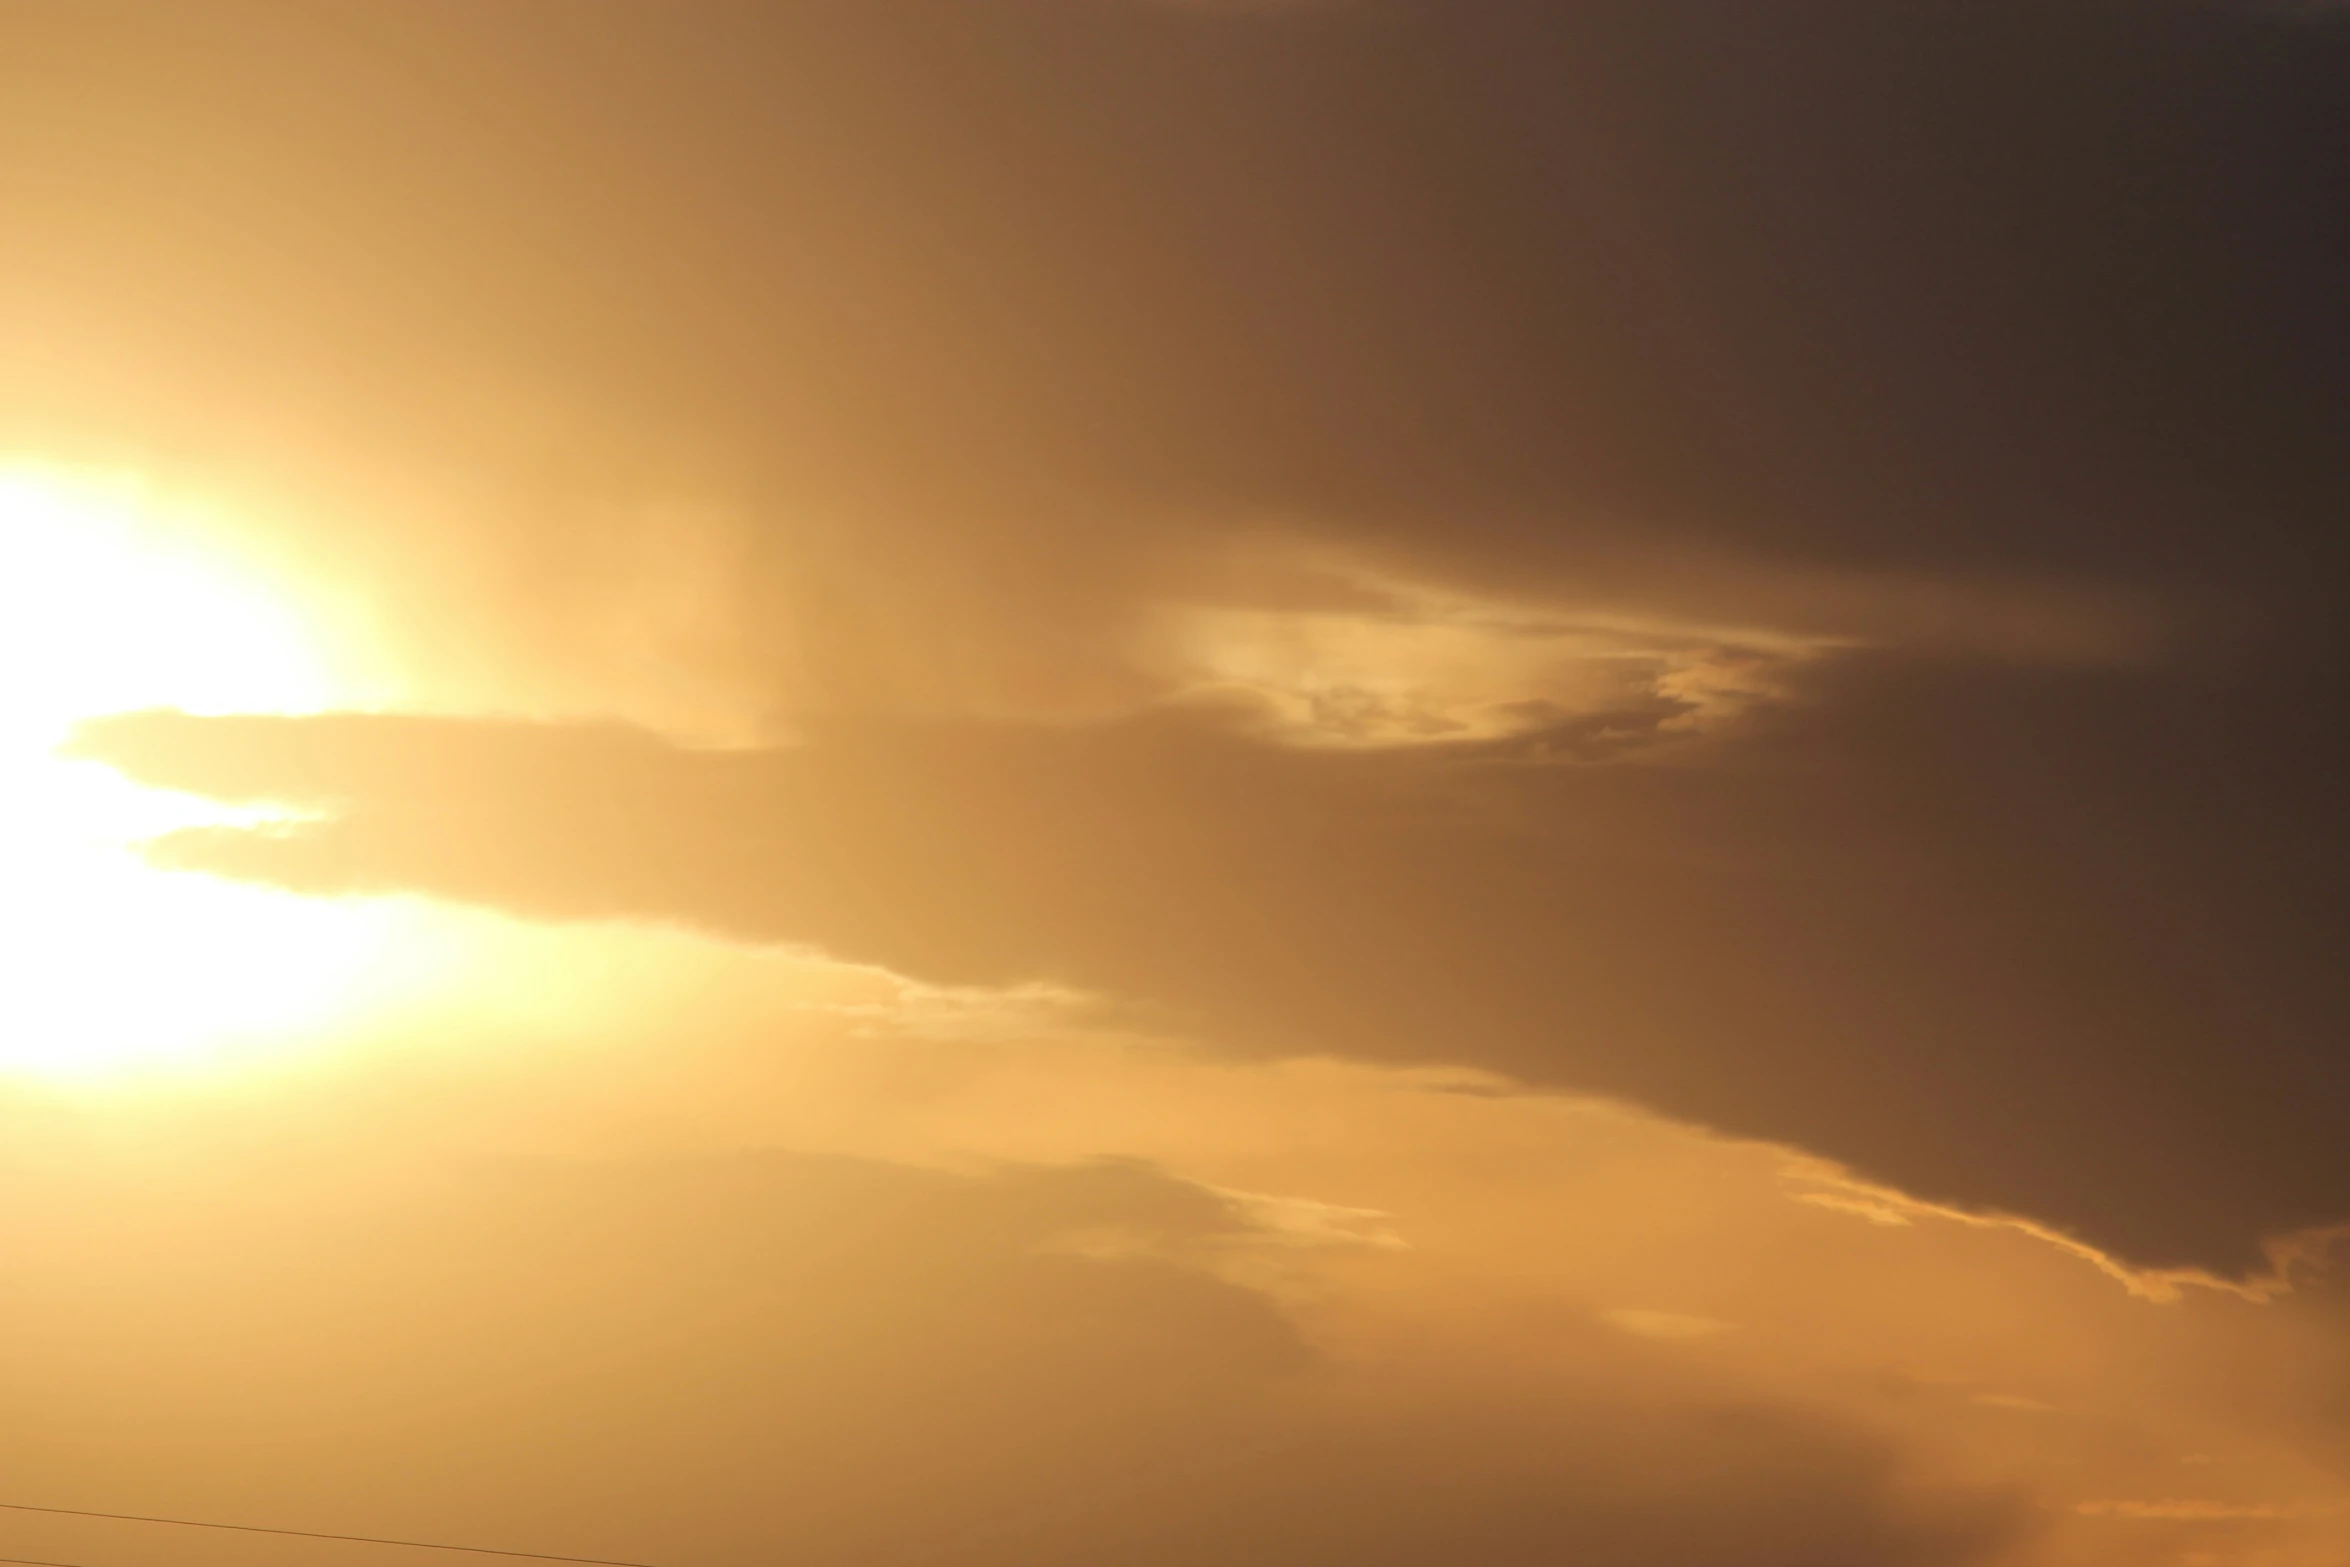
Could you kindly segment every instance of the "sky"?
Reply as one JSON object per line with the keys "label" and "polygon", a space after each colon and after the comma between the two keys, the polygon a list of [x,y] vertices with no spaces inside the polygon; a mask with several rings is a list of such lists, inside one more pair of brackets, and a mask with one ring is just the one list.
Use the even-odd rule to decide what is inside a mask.
{"label": "sky", "polygon": [[2350,16],[2330,4],[2227,0],[0,0],[0,1405],[0,1556],[92,1567],[355,1567],[424,1555],[13,1510],[64,1508],[467,1544],[675,1567],[1338,1567],[2337,1567],[2350,1557],[2350,823],[2338,801],[2350,697]]}

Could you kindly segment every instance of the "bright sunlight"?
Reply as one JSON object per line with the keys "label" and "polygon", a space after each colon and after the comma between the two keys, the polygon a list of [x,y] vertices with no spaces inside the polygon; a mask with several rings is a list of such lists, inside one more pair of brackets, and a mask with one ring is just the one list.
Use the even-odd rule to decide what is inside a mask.
{"label": "bright sunlight", "polygon": [[159,706],[202,712],[312,711],[346,700],[319,640],[287,599],[206,542],[205,517],[136,483],[22,465],[0,465],[0,1019],[0,1071],[78,1078],[197,1058],[283,1036],[344,1007],[387,979],[391,907],[319,901],[148,867],[138,843],[174,828],[255,819],[205,802],[138,787],[98,764],[65,760],[55,750],[80,719]]}

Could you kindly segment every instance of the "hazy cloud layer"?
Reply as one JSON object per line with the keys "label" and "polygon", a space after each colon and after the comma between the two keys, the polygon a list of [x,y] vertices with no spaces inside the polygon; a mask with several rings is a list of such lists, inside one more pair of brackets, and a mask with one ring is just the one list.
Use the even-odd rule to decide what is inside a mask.
{"label": "hazy cloud layer", "polygon": [[[14,1088],[0,1102],[11,1150],[0,1222],[18,1266],[4,1302],[10,1467],[40,1498],[698,1563],[825,1549],[873,1559],[1429,1559],[1473,1541],[1482,1559],[1994,1561],[2031,1567],[2110,1567],[2203,1552],[2228,1561],[2325,1560],[2344,1540],[2341,1296],[2324,1278],[2268,1306],[2205,1290],[2157,1306],[2037,1238],[1914,1213],[1898,1224],[1795,1199],[1822,1189],[1779,1150],[1725,1142],[1596,1102],[1514,1094],[1474,1075],[1217,1059],[1098,1025],[1043,997],[956,1009],[878,973],[624,928],[516,926],[512,935],[558,972],[636,977],[531,1028],[466,1005],[368,1025],[215,1094],[92,1098]],[[10,1518],[10,1553],[76,1562],[318,1560],[318,1547],[177,1540],[125,1525]]]}
{"label": "hazy cloud layer", "polygon": [[[4,1443],[19,1484],[61,1500],[690,1562],[753,1562],[806,1553],[871,1562],[1417,1562],[1463,1552],[1490,1562],[1867,1564],[1985,1562],[2027,1527],[2013,1497],[1915,1480],[1890,1440],[1793,1407],[1715,1405],[1608,1371],[1598,1343],[1578,1345],[1558,1373],[1503,1382],[1458,1343],[1421,1366],[1333,1359],[1307,1346],[1275,1301],[1186,1264],[1210,1243],[1247,1244],[1247,1220],[1208,1192],[1139,1167],[1036,1168],[968,1178],[862,1161],[770,1155],[477,1170],[443,1192],[354,1209],[235,1188],[170,1192],[135,1180],[71,1193],[21,1173],[9,1183],[8,1239],[29,1284],[10,1294],[0,1376],[17,1416]],[[103,1540],[115,1561],[186,1559],[134,1531],[33,1519],[11,1538]],[[1149,1243],[1115,1259],[1081,1253],[1067,1238],[1110,1229]]]}

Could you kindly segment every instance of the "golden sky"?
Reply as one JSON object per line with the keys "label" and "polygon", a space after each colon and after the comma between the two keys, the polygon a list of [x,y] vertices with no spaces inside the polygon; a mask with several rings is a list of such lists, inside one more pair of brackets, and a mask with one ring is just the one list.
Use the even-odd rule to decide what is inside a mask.
{"label": "golden sky", "polygon": [[1266,0],[0,0],[0,1557],[87,1567],[342,1567],[431,1554],[10,1509],[139,1514],[680,1566],[2335,1567],[2350,1556],[2350,1078],[2343,756],[2350,38],[2334,8],[2215,0]]}

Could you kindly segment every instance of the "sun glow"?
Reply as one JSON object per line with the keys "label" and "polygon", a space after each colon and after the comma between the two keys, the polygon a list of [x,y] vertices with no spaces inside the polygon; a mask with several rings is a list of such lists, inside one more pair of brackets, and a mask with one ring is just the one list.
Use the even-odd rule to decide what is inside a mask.
{"label": "sun glow", "polygon": [[78,1077],[214,1055],[287,1034],[357,1002],[388,978],[394,906],[317,901],[148,867],[138,843],[174,828],[254,819],[252,813],[136,786],[101,766],[55,754],[77,721],[108,713],[167,706],[198,712],[316,710],[354,699],[289,597],[233,565],[203,513],[169,504],[141,484],[0,465],[0,1070]]}

